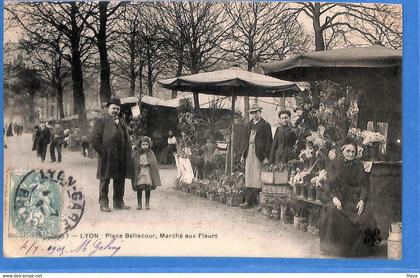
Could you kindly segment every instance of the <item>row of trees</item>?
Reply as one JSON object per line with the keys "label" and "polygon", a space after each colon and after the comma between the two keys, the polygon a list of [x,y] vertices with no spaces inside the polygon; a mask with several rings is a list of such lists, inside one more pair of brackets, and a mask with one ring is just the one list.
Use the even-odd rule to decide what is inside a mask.
{"label": "row of trees", "polygon": [[[386,46],[397,48],[402,47],[401,11],[399,6],[381,4],[363,5],[359,4],[327,3],[235,2],[152,2],[136,3],[103,2],[68,2],[6,3],[6,28],[19,27],[23,32],[18,46],[27,53],[26,67],[35,70],[54,89],[59,109],[59,115],[63,118],[63,90],[66,80],[70,79],[72,84],[74,113],[78,114],[81,125],[86,123],[84,78],[90,74],[100,76],[99,94],[102,103],[110,99],[112,92],[112,78],[118,78],[129,83],[129,96],[147,94],[152,95],[153,86],[158,78],[178,76],[227,67],[236,63],[251,71],[257,70],[260,63],[283,59],[294,54],[312,49],[320,50],[359,43],[370,43],[380,39]],[[312,25],[313,32],[306,32],[305,21]],[[250,104],[245,100],[246,110]]]}

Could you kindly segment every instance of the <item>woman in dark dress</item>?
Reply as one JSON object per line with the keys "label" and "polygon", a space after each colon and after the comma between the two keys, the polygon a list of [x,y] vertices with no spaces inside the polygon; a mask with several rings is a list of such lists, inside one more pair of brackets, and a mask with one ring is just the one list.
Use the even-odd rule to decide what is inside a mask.
{"label": "woman in dark dress", "polygon": [[320,245],[321,253],[327,255],[345,257],[351,257],[366,256],[370,254],[372,250],[372,245],[364,243],[365,234],[369,228],[372,232],[377,226],[369,210],[368,198],[369,188],[369,181],[362,164],[356,157],[357,153],[357,146],[352,140],[346,140],[341,148],[341,155],[331,162],[327,170],[327,177],[329,202],[324,205],[325,213],[321,221],[320,232]]}

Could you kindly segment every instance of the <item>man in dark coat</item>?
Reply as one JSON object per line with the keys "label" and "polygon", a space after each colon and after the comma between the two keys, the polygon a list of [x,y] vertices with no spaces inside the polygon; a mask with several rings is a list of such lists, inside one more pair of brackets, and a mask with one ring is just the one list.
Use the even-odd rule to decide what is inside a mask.
{"label": "man in dark coat", "polygon": [[110,212],[108,195],[110,179],[113,179],[113,207],[116,209],[129,209],[130,207],[125,205],[123,199],[124,195],[125,179],[132,177],[131,148],[127,125],[123,119],[119,117],[121,103],[119,99],[113,98],[107,103],[108,113],[105,117],[97,120],[91,135],[91,141],[99,156],[98,160],[97,177],[100,181],[99,198],[99,202],[101,211]]}
{"label": "man in dark coat", "polygon": [[247,125],[245,131],[243,154],[241,160],[241,164],[246,160],[245,169],[246,201],[241,204],[241,208],[249,208],[257,203],[257,197],[262,188],[261,171],[263,166],[269,164],[269,158],[272,142],[272,133],[270,124],[261,117],[261,112],[262,108],[259,107],[257,103],[254,103],[249,111],[249,112],[253,118]]}
{"label": "man in dark coat", "polygon": [[40,126],[39,131],[39,135],[37,143],[37,149],[38,153],[41,158],[41,162],[44,162],[45,160],[46,152],[49,144],[51,140],[51,132],[49,128],[48,127],[47,128],[45,123],[41,123]]}
{"label": "man in dark coat", "polygon": [[270,154],[270,164],[278,164],[282,163],[284,164],[293,159],[294,155],[293,150],[294,144],[296,143],[297,137],[295,133],[289,124],[290,122],[291,112],[288,110],[281,110],[278,115],[280,119],[280,126],[276,130],[273,143]]}
{"label": "man in dark coat", "polygon": [[52,130],[52,138],[50,146],[50,153],[51,161],[54,162],[56,161],[55,154],[55,150],[57,150],[57,158],[58,163],[60,163],[62,158],[61,151],[62,145],[64,142],[65,135],[64,134],[64,130],[61,126],[61,123],[57,121],[55,124],[54,128]]}

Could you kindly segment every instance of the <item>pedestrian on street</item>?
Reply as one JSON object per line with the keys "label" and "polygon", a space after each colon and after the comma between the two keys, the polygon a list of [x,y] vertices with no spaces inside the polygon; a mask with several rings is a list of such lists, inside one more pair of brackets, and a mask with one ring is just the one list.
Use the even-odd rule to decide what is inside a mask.
{"label": "pedestrian on street", "polygon": [[247,125],[245,131],[245,135],[244,148],[242,153],[241,163],[245,163],[245,174],[246,196],[245,201],[239,206],[242,208],[251,208],[252,206],[257,204],[257,197],[262,188],[261,173],[262,167],[269,164],[269,159],[272,142],[272,133],[270,124],[261,117],[262,108],[256,103],[254,103],[249,111],[250,115],[252,118]]}
{"label": "pedestrian on street", "polygon": [[150,209],[150,201],[151,191],[156,189],[159,186],[161,186],[161,182],[158,167],[158,163],[156,157],[154,153],[151,149],[151,138],[145,136],[140,139],[140,147],[133,152],[133,162],[134,168],[132,182],[132,186],[133,190],[137,192],[137,202],[138,200],[137,210],[142,210],[142,192],[145,191],[145,209],[148,210]]}
{"label": "pedestrian on street", "polygon": [[278,114],[280,121],[280,126],[276,130],[272,147],[270,155],[270,162],[272,165],[285,164],[290,160],[294,159],[294,155],[293,151],[295,142],[296,144],[297,137],[295,133],[290,125],[290,121],[291,113],[289,110],[281,110]]}
{"label": "pedestrian on street", "polygon": [[128,127],[124,120],[119,116],[120,112],[121,102],[119,98],[112,98],[107,104],[108,114],[104,117],[97,120],[93,129],[91,141],[99,156],[98,160],[97,177],[100,181],[99,192],[99,198],[100,210],[106,212],[110,212],[108,195],[110,179],[113,179],[113,207],[116,209],[129,209],[130,207],[125,205],[123,200],[125,183],[125,178],[132,178],[132,174],[131,145],[128,132]]}
{"label": "pedestrian on street", "polygon": [[44,122],[43,121],[40,125],[39,134],[37,145],[37,149],[38,153],[41,158],[41,162],[44,162],[48,145],[49,143],[50,145],[51,137],[51,132]]}
{"label": "pedestrian on street", "polygon": [[7,138],[8,137],[12,137],[13,135],[13,123],[10,123],[8,126],[6,133]]}
{"label": "pedestrian on street", "polygon": [[61,149],[64,142],[65,135],[64,134],[64,130],[61,126],[61,124],[58,120],[55,124],[54,128],[52,130],[52,138],[50,146],[50,152],[51,162],[55,162],[56,161],[55,150],[57,150],[57,162],[60,163],[62,159]]}
{"label": "pedestrian on street", "polygon": [[[33,133],[32,140],[33,140],[32,151],[37,151],[37,147],[39,136],[40,135],[39,126],[37,125],[35,125],[34,129],[32,135]],[[37,157],[39,157],[39,153],[37,152]]]}

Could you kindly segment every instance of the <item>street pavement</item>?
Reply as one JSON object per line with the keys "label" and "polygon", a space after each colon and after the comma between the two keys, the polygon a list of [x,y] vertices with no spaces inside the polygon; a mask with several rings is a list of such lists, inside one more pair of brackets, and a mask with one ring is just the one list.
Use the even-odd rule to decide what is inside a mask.
{"label": "street pavement", "polygon": [[[267,219],[255,209],[243,210],[237,207],[229,207],[225,205],[175,190],[176,168],[160,168],[162,186],[151,193],[151,210],[136,210],[136,193],[132,190],[130,180],[125,181],[125,203],[130,206],[130,210],[113,210],[109,213],[99,211],[98,194],[99,182],[96,178],[97,159],[83,158],[80,152],[63,151],[63,161],[59,163],[51,163],[48,152],[46,161],[42,163],[31,150],[32,144],[30,133],[22,136],[6,138],[8,148],[4,150],[4,171],[11,169],[53,169],[64,170],[66,176],[74,176],[78,187],[82,188],[86,201],[85,211],[79,224],[70,232],[64,243],[54,242],[54,244],[65,244],[69,251],[63,255],[72,256],[192,256],[262,257],[304,258],[319,257],[319,239],[309,234],[295,230],[291,225]],[[92,245],[99,239],[110,248],[99,249],[92,247],[95,252],[79,250],[78,246],[87,239],[92,239]],[[109,244],[120,247],[115,254]],[[112,210],[112,186],[110,186],[110,197]],[[50,252],[49,255],[59,256],[64,254]],[[50,243],[40,243],[48,247]]]}

